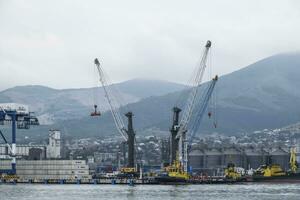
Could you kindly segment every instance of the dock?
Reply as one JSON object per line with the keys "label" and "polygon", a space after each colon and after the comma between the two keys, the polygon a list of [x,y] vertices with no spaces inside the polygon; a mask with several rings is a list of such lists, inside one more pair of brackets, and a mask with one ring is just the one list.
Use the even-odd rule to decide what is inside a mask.
{"label": "dock", "polygon": [[185,182],[177,183],[162,183],[156,182],[154,178],[150,176],[150,178],[139,179],[135,178],[112,178],[90,179],[60,179],[62,180],[56,179],[20,179],[16,178],[6,179],[0,179],[0,184],[93,184],[95,185],[100,184],[123,185],[176,185],[181,184],[179,185],[185,184],[183,185],[190,184],[227,184],[240,183],[241,181],[230,180],[226,179],[223,177],[216,178],[198,179],[192,179]]}

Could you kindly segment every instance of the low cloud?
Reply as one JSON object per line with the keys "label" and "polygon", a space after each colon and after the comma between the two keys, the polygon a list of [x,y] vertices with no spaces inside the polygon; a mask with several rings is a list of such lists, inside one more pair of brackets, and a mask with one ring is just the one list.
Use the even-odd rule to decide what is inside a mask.
{"label": "low cloud", "polygon": [[0,69],[1,73],[0,90],[17,85],[40,84],[56,88],[83,87],[94,86],[94,78],[93,59],[98,56],[111,79],[116,82],[138,77],[141,78],[160,79],[183,83],[187,81],[200,56],[202,47],[208,39],[213,41],[211,58],[212,62],[213,73],[224,74],[234,71],[260,59],[277,53],[295,51],[300,50],[300,29],[299,25],[300,13],[300,6],[298,1],[251,0],[242,2],[233,0],[225,1],[176,1],[172,0],[160,1],[101,1],[91,0],[87,1],[61,0],[42,1],[34,0],[19,1],[15,0],[8,1],[0,0]]}

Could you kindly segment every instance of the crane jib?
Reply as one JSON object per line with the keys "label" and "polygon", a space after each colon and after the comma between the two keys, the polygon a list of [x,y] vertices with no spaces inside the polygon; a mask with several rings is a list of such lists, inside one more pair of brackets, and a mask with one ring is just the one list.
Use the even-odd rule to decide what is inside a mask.
{"label": "crane jib", "polygon": [[178,151],[179,149],[179,158],[180,162],[184,168],[184,171],[187,171],[187,164],[188,160],[187,153],[187,143],[186,138],[187,126],[191,119],[191,117],[195,107],[195,101],[198,95],[199,89],[202,83],[203,78],[206,67],[207,57],[208,59],[208,53],[211,46],[211,41],[207,41],[201,60],[194,78],[193,81],[191,92],[190,92],[186,103],[184,108],[183,113],[181,120],[179,124],[179,128],[178,133],[176,137],[178,139],[179,137]]}
{"label": "crane jib", "polygon": [[194,79],[194,87],[192,88],[188,98],[184,109],[183,112],[182,118],[179,124],[179,129],[178,133],[177,138],[181,137],[182,134],[186,129],[192,115],[194,108],[195,104],[195,100],[197,96],[199,89],[201,85],[204,74],[206,68],[206,64],[209,50],[211,46],[211,41],[207,41],[203,55],[198,69]]}
{"label": "crane jib", "polygon": [[101,67],[99,60],[96,58],[94,61],[95,64],[99,75],[101,84],[102,84],[106,99],[107,99],[112,116],[116,127],[118,131],[122,136],[127,143],[128,145],[128,160],[127,167],[132,168],[134,168],[135,152],[135,133],[133,127],[133,114],[132,112],[128,112],[124,115],[126,116],[128,120],[128,124],[127,129],[126,129],[121,115],[119,111],[120,107],[122,106],[120,102],[118,100],[121,98],[117,98],[114,94],[113,96],[112,87],[113,85],[108,83],[108,79],[103,70]]}
{"label": "crane jib", "polygon": [[114,100],[112,95],[110,93],[108,87],[109,84],[107,82],[105,78],[105,76],[100,64],[99,60],[96,58],[94,61],[95,64],[97,68],[98,73],[100,78],[99,80],[101,83],[102,84],[106,99],[107,99],[113,118],[115,125],[118,131],[124,139],[126,142],[128,138],[126,132],[125,126],[120,113],[119,113],[118,109],[120,106],[113,104],[116,104],[116,100]]}
{"label": "crane jib", "polygon": [[199,129],[201,122],[202,119],[206,110],[210,99],[214,90],[216,83],[218,79],[217,75],[211,82],[207,90],[204,94],[204,97],[202,102],[201,103],[196,116],[198,116],[197,117],[194,122],[192,126],[193,126],[192,130],[191,131],[191,135],[189,139],[188,143],[190,146],[192,142],[198,129]]}

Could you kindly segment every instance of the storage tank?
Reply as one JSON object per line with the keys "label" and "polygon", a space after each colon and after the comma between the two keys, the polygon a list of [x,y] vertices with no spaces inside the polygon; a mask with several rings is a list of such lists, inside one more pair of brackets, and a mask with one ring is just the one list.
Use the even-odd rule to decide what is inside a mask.
{"label": "storage tank", "polygon": [[45,158],[44,155],[44,151],[42,149],[38,148],[30,148],[29,150],[29,154],[28,159],[31,160],[40,160]]}
{"label": "storage tank", "polygon": [[289,168],[289,163],[290,155],[289,151],[282,148],[275,148],[277,149],[272,149],[269,154],[269,160],[270,164],[279,164],[284,170],[288,170]]}
{"label": "storage tank", "polygon": [[205,152],[204,167],[207,168],[216,168],[221,167],[222,155],[222,151],[221,153],[220,149],[213,148],[211,149],[207,149]]}
{"label": "storage tank", "polygon": [[229,163],[233,163],[236,167],[243,167],[242,151],[236,147],[228,147],[230,148],[225,148],[223,151],[223,160],[222,164],[225,168]]}
{"label": "storage tank", "polygon": [[264,150],[259,148],[249,147],[251,148],[247,148],[244,150],[245,162],[244,168],[247,169],[256,169],[260,167],[262,165],[266,164],[267,160],[268,152],[267,152]]}
{"label": "storage tank", "polygon": [[196,149],[192,150],[189,154],[189,164],[192,168],[193,171],[198,171],[204,167],[204,157],[205,155],[203,151],[199,149]]}

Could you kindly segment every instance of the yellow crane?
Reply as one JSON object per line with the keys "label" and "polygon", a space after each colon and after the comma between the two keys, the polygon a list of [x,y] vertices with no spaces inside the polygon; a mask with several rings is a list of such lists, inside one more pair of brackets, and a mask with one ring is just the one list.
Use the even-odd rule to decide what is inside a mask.
{"label": "yellow crane", "polygon": [[190,176],[188,172],[184,171],[184,169],[181,163],[178,158],[178,154],[177,153],[177,157],[172,164],[172,165],[169,166],[165,168],[165,171],[169,173],[167,174],[171,177],[187,180],[191,177]]}
{"label": "yellow crane", "polygon": [[291,148],[290,153],[290,169],[292,173],[296,173],[298,168],[298,164],[296,158],[296,148],[294,147],[295,148]]}
{"label": "yellow crane", "polygon": [[290,169],[288,172],[284,171],[280,165],[276,164],[264,165],[257,169],[255,173],[255,175],[259,175],[263,177],[277,177],[288,176],[292,174],[296,174],[297,173],[298,165],[296,158],[296,148],[291,148],[290,153],[290,159],[289,163],[290,165]]}

